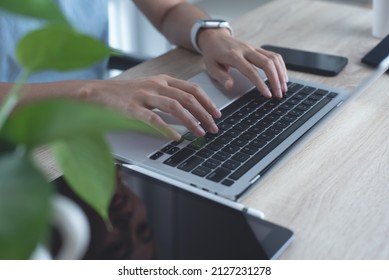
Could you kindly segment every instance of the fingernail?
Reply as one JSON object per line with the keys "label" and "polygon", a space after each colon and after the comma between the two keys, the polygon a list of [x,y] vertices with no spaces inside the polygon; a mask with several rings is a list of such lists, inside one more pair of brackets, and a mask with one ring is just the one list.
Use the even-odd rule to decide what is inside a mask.
{"label": "fingernail", "polygon": [[205,134],[205,132],[203,128],[199,125],[196,127],[196,134],[199,136],[204,136]]}
{"label": "fingernail", "polygon": [[215,107],[213,115],[213,117],[218,118],[220,118],[222,115],[220,110]]}
{"label": "fingernail", "polygon": [[288,88],[286,83],[285,82],[282,86],[282,88],[283,92],[287,92]]}
{"label": "fingernail", "polygon": [[265,95],[265,97],[270,98],[272,97],[272,95],[270,91],[271,90],[266,90]]}
{"label": "fingernail", "polygon": [[211,125],[210,132],[214,134],[218,133],[219,130],[216,124],[214,123]]}
{"label": "fingernail", "polygon": [[229,79],[225,81],[224,86],[227,90],[231,89],[231,88],[233,85],[232,80]]}
{"label": "fingernail", "polygon": [[180,136],[182,135],[177,132],[175,132],[175,134],[173,136],[173,140],[176,141],[180,141],[182,136]]}

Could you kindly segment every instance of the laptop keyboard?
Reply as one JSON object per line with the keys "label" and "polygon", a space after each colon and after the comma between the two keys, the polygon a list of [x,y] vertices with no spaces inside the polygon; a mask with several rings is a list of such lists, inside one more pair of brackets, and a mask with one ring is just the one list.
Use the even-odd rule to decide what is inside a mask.
{"label": "laptop keyboard", "polygon": [[[334,98],[337,93],[296,83],[288,82],[288,91],[282,100],[268,99],[261,96],[257,89],[252,90],[222,110],[223,117],[217,120],[218,134],[207,133],[204,137],[196,137],[190,133],[185,134],[181,140],[170,143],[149,157],[155,160],[166,154],[170,156],[163,162],[165,164],[207,179],[214,182],[219,182],[226,186],[230,186],[294,132]],[[183,141],[187,143],[184,147],[180,145]]]}

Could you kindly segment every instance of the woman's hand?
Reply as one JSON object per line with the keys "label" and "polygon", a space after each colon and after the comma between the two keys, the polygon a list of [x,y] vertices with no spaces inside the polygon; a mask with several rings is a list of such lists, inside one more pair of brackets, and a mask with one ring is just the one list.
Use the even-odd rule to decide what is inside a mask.
{"label": "woman's hand", "polygon": [[164,112],[171,114],[183,122],[184,125],[194,134],[198,136],[204,136],[205,132],[202,126],[208,131],[212,133],[217,133],[218,129],[213,118],[219,118],[221,114],[214,104],[204,91],[197,85],[189,82],[173,78],[165,74],[156,76],[132,80],[115,80],[93,81],[87,83],[79,89],[78,94],[81,98],[97,102],[104,105],[117,109],[131,116],[144,121],[161,129],[166,135],[175,140],[179,140],[182,137],[166,123],[161,118],[159,115],[151,110],[158,109]]}
{"label": "woman's hand", "polygon": [[[264,96],[269,98],[273,96],[277,98],[282,98],[283,94],[287,91],[287,84],[288,79],[286,67],[281,55],[265,50],[261,48],[252,46],[237,39],[231,36],[228,30],[224,29],[203,29],[198,34],[198,42],[203,54],[205,64],[209,75],[216,80],[227,89],[231,88],[234,82],[229,72],[229,68],[233,67],[237,69],[249,79],[258,89]],[[271,92],[267,87],[259,75],[256,67],[263,69],[267,76],[271,86]]]}

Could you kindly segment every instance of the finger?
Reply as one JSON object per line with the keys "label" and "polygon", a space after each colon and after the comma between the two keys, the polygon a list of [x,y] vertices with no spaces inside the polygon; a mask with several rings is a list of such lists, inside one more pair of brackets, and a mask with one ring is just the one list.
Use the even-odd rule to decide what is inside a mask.
{"label": "finger", "polygon": [[194,83],[189,82],[177,79],[171,78],[168,82],[169,85],[173,87],[181,90],[183,94],[182,96],[183,104],[188,105],[188,106],[192,105],[192,101],[193,101],[191,96],[195,97],[196,101],[208,112],[215,118],[221,117],[221,111],[217,108],[215,104],[204,90],[198,85]]}
{"label": "finger", "polygon": [[277,53],[261,49],[257,49],[258,53],[262,53],[265,55],[273,61],[277,71],[280,82],[280,85],[283,93],[287,92],[287,88],[288,76],[286,66],[284,61],[281,55]]}
{"label": "finger", "polygon": [[199,124],[197,120],[176,100],[165,96],[156,96],[145,101],[148,106],[159,109],[167,113],[171,114],[178,119],[182,121],[185,126],[193,133],[198,136],[205,136],[205,131]]}
{"label": "finger", "polygon": [[258,71],[254,65],[255,65],[263,69],[267,75],[269,75],[268,74],[265,69],[265,68],[269,68],[269,66],[265,65],[264,61],[265,56],[261,55],[263,57],[259,60],[258,57],[256,61],[249,61],[245,58],[243,56],[238,58],[235,58],[236,63],[235,61],[236,68],[250,80],[258,89],[262,94],[264,96],[268,98],[271,98],[272,96],[271,92],[262,79],[259,74]]}
{"label": "finger", "polygon": [[140,107],[133,108],[131,115],[136,118],[146,122],[162,133],[164,135],[173,140],[178,141],[181,139],[181,135],[171,127],[162,120],[162,118],[155,113],[148,109],[138,106]]}
{"label": "finger", "polygon": [[233,86],[234,82],[233,79],[229,73],[229,72],[228,68],[223,66],[223,65],[216,63],[209,62],[205,62],[208,74],[214,79],[222,85],[226,90],[230,90]]}
{"label": "finger", "polygon": [[217,133],[218,129],[211,114],[199,103],[207,104],[203,106],[205,106],[214,108],[218,112],[217,117],[220,117],[221,113],[217,110],[214,104],[204,92],[199,92],[199,87],[189,83],[185,82],[184,85],[180,84],[177,81],[172,83],[181,86],[187,90],[192,90],[192,94],[181,90],[174,87],[166,88],[162,89],[161,94],[170,98],[176,100],[198,120],[199,120],[208,131],[212,133]]}
{"label": "finger", "polygon": [[255,65],[263,69],[270,83],[273,95],[278,98],[282,98],[283,94],[282,93],[282,87],[278,71],[274,61],[266,55],[260,52],[251,52],[251,53],[247,55],[248,60]]}

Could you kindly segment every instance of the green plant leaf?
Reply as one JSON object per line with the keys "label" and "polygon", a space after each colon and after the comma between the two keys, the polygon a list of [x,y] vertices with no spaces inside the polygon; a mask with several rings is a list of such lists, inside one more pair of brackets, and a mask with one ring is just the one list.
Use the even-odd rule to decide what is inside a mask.
{"label": "green plant leaf", "polygon": [[50,24],[43,28],[29,33],[21,39],[17,47],[16,54],[19,61],[28,71],[33,72],[48,70],[66,71],[84,68],[88,67],[96,63],[110,54],[111,49],[98,40],[88,35],[84,34],[78,32],[68,25],[54,24]]}
{"label": "green plant leaf", "polygon": [[142,121],[131,119],[124,115],[113,110],[95,104],[62,99],[52,99],[39,101],[25,105],[8,118],[0,134],[3,138],[15,143],[21,143],[31,148],[56,141],[69,139],[77,135],[83,135],[103,133],[110,131],[121,131],[128,130],[158,134],[156,130]]}
{"label": "green plant leaf", "polygon": [[42,19],[53,21],[59,21],[66,22],[66,20],[59,8],[57,4],[52,0],[0,0],[0,8],[1,8],[10,12],[26,16]]}
{"label": "green plant leaf", "polygon": [[115,174],[114,161],[109,148],[103,137],[96,135],[89,135],[91,136],[78,137],[64,141],[55,142],[51,145],[54,156],[66,179],[72,188],[77,194],[106,220],[108,219],[108,207],[114,190],[115,178]]}
{"label": "green plant leaf", "polygon": [[38,170],[34,166],[28,156],[16,149],[13,153],[0,153],[0,255],[0,259],[28,259],[36,246],[42,239],[46,232],[49,219],[49,200],[51,189],[49,184]]}

